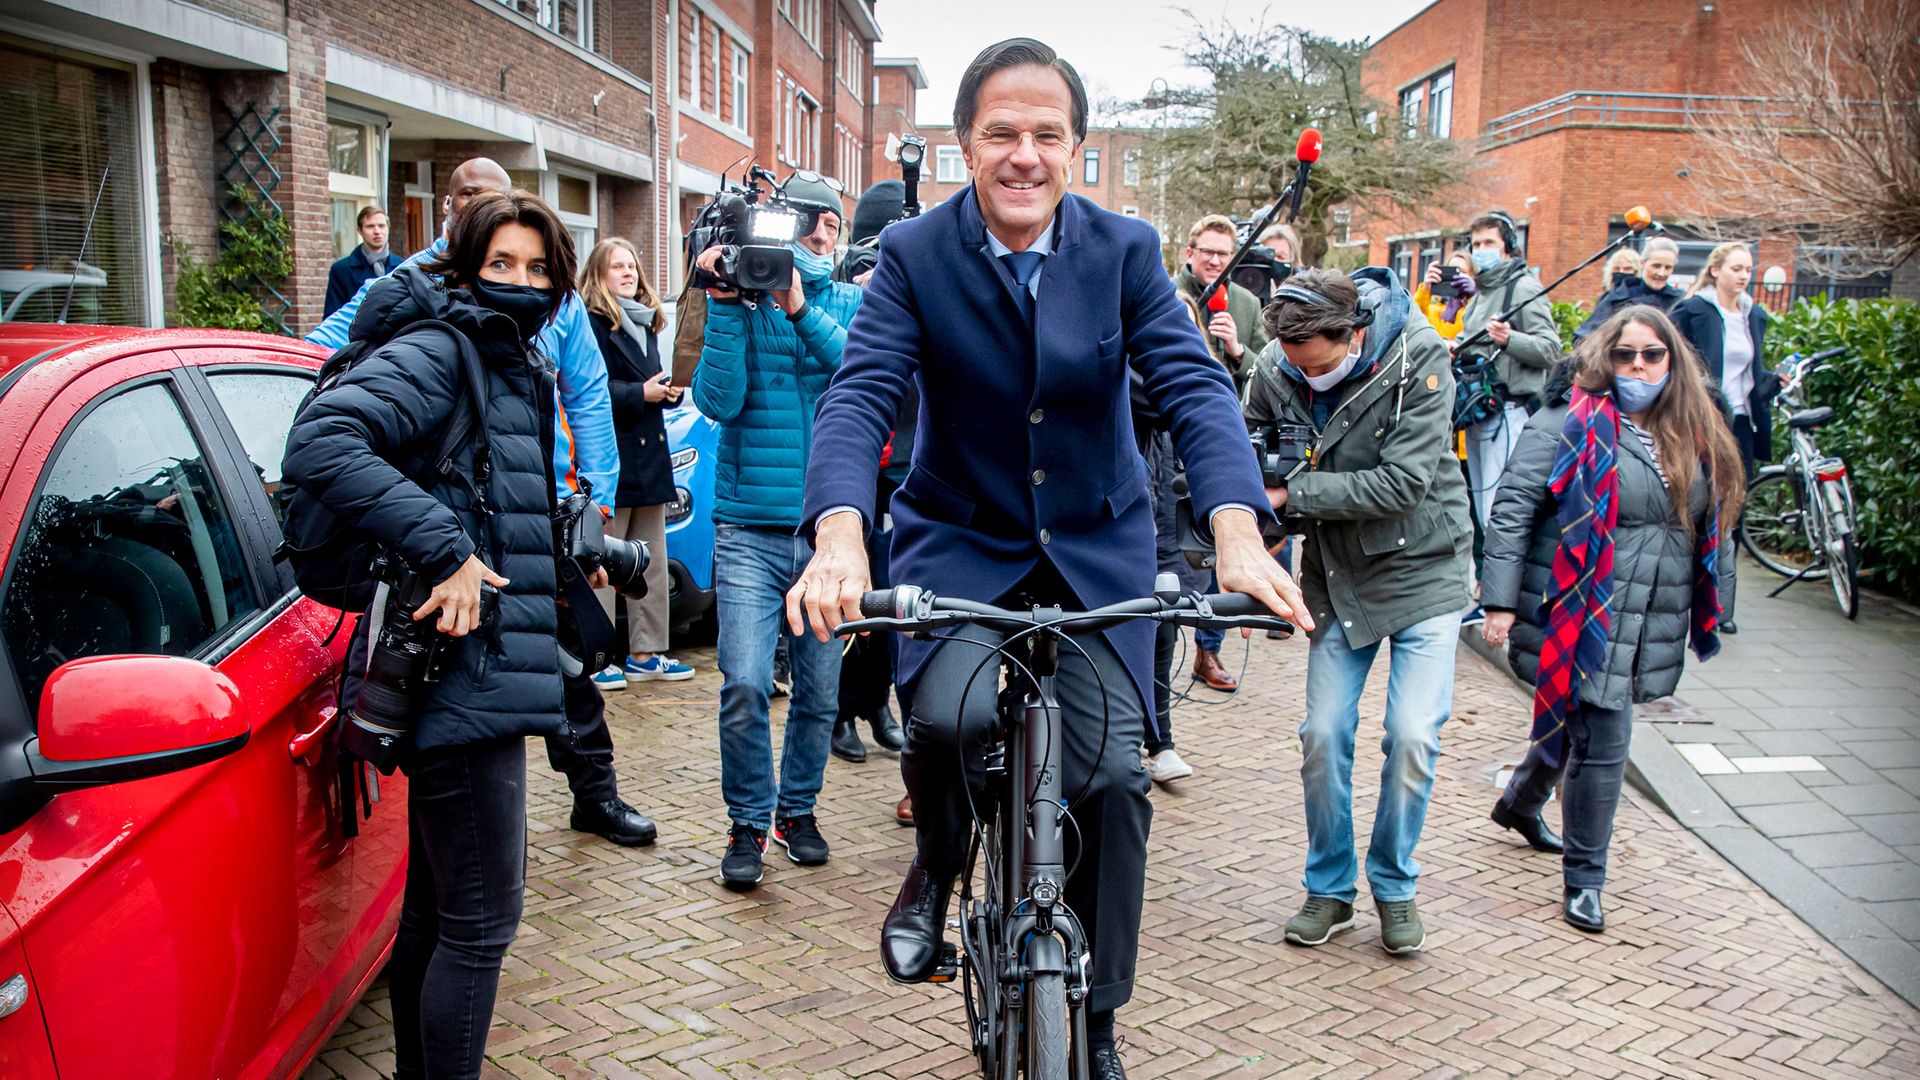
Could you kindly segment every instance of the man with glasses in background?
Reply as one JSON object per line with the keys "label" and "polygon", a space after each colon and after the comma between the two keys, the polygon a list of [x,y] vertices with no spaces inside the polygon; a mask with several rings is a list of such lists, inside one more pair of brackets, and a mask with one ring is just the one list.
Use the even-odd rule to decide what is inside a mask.
{"label": "man with glasses in background", "polygon": [[[1229,280],[1209,301],[1200,316],[1207,321],[1206,340],[1213,353],[1233,375],[1236,391],[1244,393],[1245,383],[1251,364],[1267,343],[1261,319],[1262,300],[1243,287]],[[1198,305],[1203,292],[1224,273],[1236,250],[1237,236],[1232,220],[1221,214],[1212,214],[1203,217],[1190,229],[1184,253],[1185,264],[1176,276],[1176,288]],[[1195,657],[1192,676],[1216,691],[1237,692],[1238,678],[1229,672],[1218,656],[1224,639],[1220,630],[1195,630]],[[1155,758],[1171,748],[1171,739],[1163,744],[1149,744],[1148,751]]]}

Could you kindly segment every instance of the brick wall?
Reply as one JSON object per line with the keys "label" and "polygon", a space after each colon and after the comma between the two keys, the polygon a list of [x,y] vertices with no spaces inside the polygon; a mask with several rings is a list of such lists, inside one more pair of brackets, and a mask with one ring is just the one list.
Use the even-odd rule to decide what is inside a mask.
{"label": "brick wall", "polygon": [[[208,74],[201,69],[165,59],[151,65],[159,234],[163,240],[190,243],[197,258],[204,260],[215,254],[217,239],[213,106]],[[178,253],[172,243],[162,243],[163,298],[170,313],[177,293]]]}

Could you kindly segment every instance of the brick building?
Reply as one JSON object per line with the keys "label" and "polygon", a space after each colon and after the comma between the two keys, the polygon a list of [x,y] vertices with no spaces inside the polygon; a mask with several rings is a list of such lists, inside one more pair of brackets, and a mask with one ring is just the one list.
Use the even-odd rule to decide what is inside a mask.
{"label": "brick building", "polygon": [[[1463,224],[1484,207],[1505,208],[1522,226],[1529,263],[1551,279],[1620,235],[1624,209],[1642,203],[1681,241],[1680,275],[1689,280],[1713,245],[1688,227],[1684,209],[1697,203],[1686,167],[1697,151],[1697,127],[1727,110],[1726,96],[1764,94],[1744,72],[1741,43],[1762,32],[1787,9],[1771,0],[1717,0],[1713,3],[1628,0],[1602,5],[1577,0],[1437,0],[1372,44],[1362,78],[1369,95],[1386,106],[1381,120],[1414,137],[1458,139],[1468,151],[1469,166],[1453,199],[1459,212],[1436,212],[1415,218],[1351,216],[1352,241],[1366,244],[1370,263],[1394,266],[1404,278],[1415,279],[1462,241]],[[1783,233],[1759,238],[1758,266],[1781,265],[1796,279],[1794,237]],[[1601,290],[1601,266],[1595,265],[1564,286],[1556,297],[1591,301]]]}
{"label": "brick building", "polygon": [[669,289],[678,281],[678,238],[689,215],[744,160],[839,175],[853,198],[867,181],[872,138],[873,44],[879,37],[871,0],[17,0],[0,15],[0,102],[9,118],[0,146],[14,181],[0,197],[0,310],[26,318],[49,317],[47,281],[70,277],[96,192],[101,206],[81,273],[76,319],[160,326],[174,306],[181,244],[206,259],[217,249],[220,220],[246,212],[226,194],[237,185],[285,212],[295,270],[268,304],[293,331],[305,330],[320,318],[328,265],[355,244],[354,219],[360,207],[377,202],[390,210],[394,249],[410,253],[437,237],[448,176],[458,161],[485,153],[556,207],[581,247],[616,234],[636,241],[655,283]]}

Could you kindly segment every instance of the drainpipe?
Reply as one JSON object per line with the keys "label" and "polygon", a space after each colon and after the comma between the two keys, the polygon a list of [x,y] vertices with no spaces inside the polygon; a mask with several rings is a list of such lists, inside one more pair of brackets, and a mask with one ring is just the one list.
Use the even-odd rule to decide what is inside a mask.
{"label": "drainpipe", "polygon": [[666,291],[669,296],[678,297],[682,287],[681,251],[683,241],[679,210],[681,199],[678,153],[681,121],[678,91],[680,24],[679,16],[680,0],[669,0],[670,39],[667,50],[666,92],[669,99],[670,114],[667,143],[662,153],[668,173],[666,215],[667,213]]}

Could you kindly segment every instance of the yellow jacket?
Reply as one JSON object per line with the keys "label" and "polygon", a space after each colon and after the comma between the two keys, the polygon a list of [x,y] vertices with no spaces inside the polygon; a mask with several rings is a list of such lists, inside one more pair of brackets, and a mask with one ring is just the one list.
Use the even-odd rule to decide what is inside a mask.
{"label": "yellow jacket", "polygon": [[1423,281],[1413,293],[1413,301],[1425,315],[1430,323],[1443,339],[1451,340],[1458,336],[1462,330],[1465,307],[1464,301],[1456,312],[1453,321],[1444,320],[1443,314],[1446,298],[1432,296],[1428,285]]}

